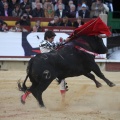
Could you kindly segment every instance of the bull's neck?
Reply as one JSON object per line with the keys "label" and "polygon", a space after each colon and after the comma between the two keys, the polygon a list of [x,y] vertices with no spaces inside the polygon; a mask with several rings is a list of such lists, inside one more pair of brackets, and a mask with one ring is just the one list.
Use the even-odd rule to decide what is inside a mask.
{"label": "bull's neck", "polygon": [[77,41],[75,42],[79,44],[78,45],[84,48],[90,49],[90,46],[86,40],[82,38],[78,38],[74,41]]}

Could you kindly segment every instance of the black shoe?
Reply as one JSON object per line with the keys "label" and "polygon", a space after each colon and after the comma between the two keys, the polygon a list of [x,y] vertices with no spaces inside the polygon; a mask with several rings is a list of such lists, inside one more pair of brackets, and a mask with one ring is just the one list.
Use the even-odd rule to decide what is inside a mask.
{"label": "black shoe", "polygon": [[68,86],[64,86],[66,87],[66,91],[68,91],[68,89],[69,91]]}

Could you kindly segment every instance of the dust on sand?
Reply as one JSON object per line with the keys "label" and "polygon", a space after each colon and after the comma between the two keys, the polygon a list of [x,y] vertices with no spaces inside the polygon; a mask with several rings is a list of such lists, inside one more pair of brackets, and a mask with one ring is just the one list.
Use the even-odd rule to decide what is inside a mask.
{"label": "dust on sand", "polygon": [[[0,71],[0,120],[53,120],[120,120],[120,72],[104,72],[105,76],[110,80],[116,84],[116,86],[112,88],[106,85],[107,84],[97,77],[96,77],[98,81],[102,83],[103,86],[100,88],[96,88],[94,82],[83,76],[78,77],[68,78],[66,80],[68,84],[70,90],[66,93],[66,97],[64,103],[61,102],[61,96],[59,91],[59,87],[56,82],[57,81],[53,81],[51,85],[48,88],[43,94],[43,99],[46,106],[46,108],[40,108],[35,98],[30,94],[26,101],[25,105],[21,104],[20,99],[20,98],[23,93],[19,91],[18,90],[17,86],[17,82],[19,79],[24,80],[26,74],[25,71]],[[29,85],[29,81],[27,84]]]}

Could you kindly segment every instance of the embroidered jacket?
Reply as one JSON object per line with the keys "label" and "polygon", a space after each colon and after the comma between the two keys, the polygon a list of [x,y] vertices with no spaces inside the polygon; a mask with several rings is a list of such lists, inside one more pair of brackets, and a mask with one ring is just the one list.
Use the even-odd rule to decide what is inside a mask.
{"label": "embroidered jacket", "polygon": [[50,43],[49,41],[45,40],[43,40],[40,44],[39,46],[40,48],[41,53],[49,52],[56,49],[58,47],[63,44],[64,44],[64,42],[54,43],[55,42]]}

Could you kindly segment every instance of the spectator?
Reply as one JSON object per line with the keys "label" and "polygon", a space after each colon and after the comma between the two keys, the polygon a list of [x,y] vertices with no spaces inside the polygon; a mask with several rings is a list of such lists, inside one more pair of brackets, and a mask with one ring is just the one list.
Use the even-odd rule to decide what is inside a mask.
{"label": "spectator", "polygon": [[88,9],[87,11],[87,7],[86,4],[82,4],[81,8],[82,9],[78,11],[78,15],[82,17],[83,18],[90,18],[90,13]]}
{"label": "spectator", "polygon": [[73,0],[73,4],[76,6],[76,10],[78,6],[78,0]]}
{"label": "spectator", "polygon": [[[4,3],[7,3],[7,0],[1,0],[0,3],[0,12],[4,11]],[[1,16],[1,12],[0,14]]]}
{"label": "spectator", "polygon": [[103,2],[104,9],[104,13],[107,14],[108,14],[109,10],[109,7],[104,3]]}
{"label": "spectator", "polygon": [[0,28],[2,26],[3,22],[4,21],[0,19]]}
{"label": "spectator", "polygon": [[82,1],[86,2],[84,3],[87,4],[90,9],[91,7],[92,2],[96,1],[95,0],[74,0],[72,1],[77,1],[77,3],[76,3],[79,8],[82,4],[84,2]]}
{"label": "spectator", "polygon": [[70,9],[67,14],[68,18],[76,18],[76,8],[74,4],[71,4],[70,7]]}
{"label": "spectator", "polygon": [[95,0],[86,0],[86,3],[89,9],[90,11],[91,9],[92,2]]}
{"label": "spectator", "polygon": [[5,17],[9,16],[12,16],[12,10],[9,8],[8,3],[4,3],[4,9],[5,10],[1,11],[1,16],[7,16]]}
{"label": "spectator", "polygon": [[96,0],[92,0],[92,4],[94,2],[96,2]]}
{"label": "spectator", "polygon": [[31,9],[32,8],[30,3],[29,0],[22,0],[24,1],[20,3],[20,8],[24,11],[26,6],[29,5],[30,5]]}
{"label": "spectator", "polygon": [[9,3],[9,8],[12,10],[16,9],[15,8],[16,4],[20,4],[16,2],[18,1],[16,0],[11,0]]}
{"label": "spectator", "polygon": [[52,3],[55,7],[55,5],[57,2],[57,0],[51,0]]}
{"label": "spectator", "polygon": [[45,2],[45,0],[42,0],[42,4],[46,3]]}
{"label": "spectator", "polygon": [[110,12],[113,12],[113,5],[112,0],[104,0],[105,3],[108,7]]}
{"label": "spectator", "polygon": [[44,17],[45,15],[44,16],[44,11],[42,7],[41,9],[41,5],[42,4],[38,3],[37,2],[36,7],[37,8],[33,9],[33,17]]}
{"label": "spectator", "polygon": [[25,12],[22,17],[21,15],[21,20],[19,21],[21,26],[31,26],[31,23],[29,17]]}
{"label": "spectator", "polygon": [[31,30],[31,32],[38,32],[37,27],[34,25]]}
{"label": "spectator", "polygon": [[58,8],[55,12],[55,16],[59,16],[57,17],[62,18],[66,16],[66,10],[62,8],[64,7],[62,5],[58,5]]}
{"label": "spectator", "polygon": [[44,13],[46,18],[53,18],[54,16],[54,12],[52,8],[52,5],[51,4],[47,4],[47,9],[45,9],[45,13]]}
{"label": "spectator", "polygon": [[86,0],[82,0],[81,5],[80,4],[77,8],[78,11],[82,9],[82,4],[85,4],[86,5],[86,9],[89,10],[89,8],[87,4],[87,1]]}
{"label": "spectator", "polygon": [[63,17],[61,22],[60,25],[61,26],[72,26],[72,24],[70,20],[69,21],[67,16],[66,16],[64,17]]}
{"label": "spectator", "polygon": [[1,28],[0,26],[0,31],[3,32],[9,31],[8,30],[8,26],[6,22],[3,22]]}
{"label": "spectator", "polygon": [[35,25],[37,28],[37,32],[42,32],[42,29],[40,25],[40,21],[38,19],[35,23]]}
{"label": "spectator", "polygon": [[29,18],[32,18],[32,11],[30,5],[26,5],[24,12],[23,10],[21,17],[25,12],[27,14]]}
{"label": "spectator", "polygon": [[43,9],[46,10],[47,8],[47,4],[51,4],[52,8],[53,11],[54,9],[54,7],[51,1],[52,0],[45,0],[45,1],[43,5]]}
{"label": "spectator", "polygon": [[35,2],[32,2],[32,10],[36,8],[36,4],[39,3],[42,5],[41,6],[42,9],[43,7],[42,3],[39,2],[41,1],[39,0],[35,0]]}
{"label": "spectator", "polygon": [[68,4],[69,5],[65,6],[66,11],[70,11],[70,6],[73,5],[73,0],[69,0]]}
{"label": "spectator", "polygon": [[15,26],[10,28],[9,31],[12,32],[28,32],[28,30],[27,30],[21,26],[19,21],[18,20],[15,24]]}
{"label": "spectator", "polygon": [[73,27],[76,27],[77,28],[84,24],[84,22],[83,22],[81,17],[79,15],[79,17],[75,19],[77,20],[73,22]]}
{"label": "spectator", "polygon": [[62,8],[65,9],[65,5],[63,4],[62,0],[57,0],[57,2],[54,7],[55,12],[58,8],[59,10],[58,6],[61,5],[62,5]]}
{"label": "spectator", "polygon": [[87,5],[90,11],[91,5],[94,0],[77,0],[78,11],[79,10],[81,9],[79,9],[83,3]]}
{"label": "spectator", "polygon": [[66,7],[68,4],[68,0],[63,0],[62,2]]}
{"label": "spectator", "polygon": [[54,16],[54,19],[48,23],[48,26],[60,26],[59,16],[58,18],[58,16]]}
{"label": "spectator", "polygon": [[17,5],[16,3],[15,8],[12,12],[12,16],[15,17],[20,17],[22,13],[22,9],[20,9],[20,5],[18,3]]}
{"label": "spectator", "polygon": [[92,3],[90,15],[91,18],[95,18],[99,16],[99,14],[104,13],[104,8],[103,4],[101,0],[96,0],[96,1]]}

